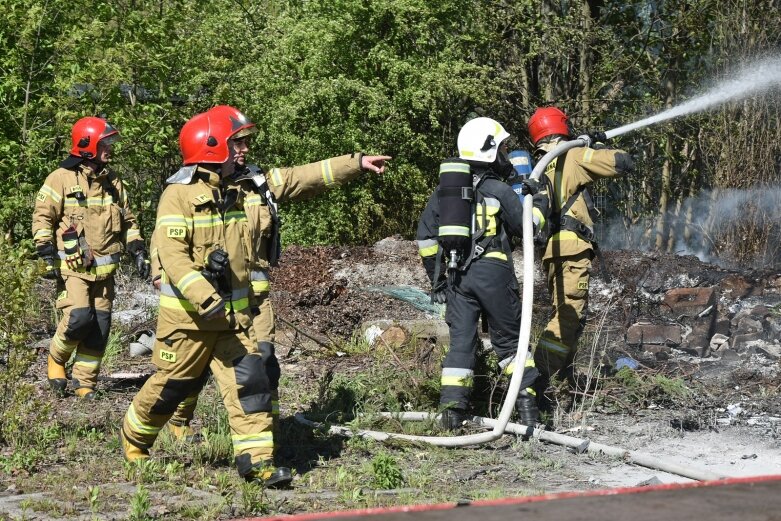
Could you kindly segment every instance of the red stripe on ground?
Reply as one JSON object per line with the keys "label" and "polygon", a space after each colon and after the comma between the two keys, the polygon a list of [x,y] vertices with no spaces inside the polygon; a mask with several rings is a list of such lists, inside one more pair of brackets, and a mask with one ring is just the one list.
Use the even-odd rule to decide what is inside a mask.
{"label": "red stripe on ground", "polygon": [[766,475],[724,479],[701,482],[675,483],[635,487],[627,487],[589,491],[581,491],[563,492],[533,496],[513,497],[494,500],[478,500],[463,504],[453,503],[425,504],[325,512],[266,517],[246,518],[240,521],[308,521],[341,517],[352,517],[401,513],[438,511],[464,507],[495,506],[523,504],[570,498],[623,495],[695,488],[727,486],[728,485],[771,482],[776,481],[781,482],[781,475]]}

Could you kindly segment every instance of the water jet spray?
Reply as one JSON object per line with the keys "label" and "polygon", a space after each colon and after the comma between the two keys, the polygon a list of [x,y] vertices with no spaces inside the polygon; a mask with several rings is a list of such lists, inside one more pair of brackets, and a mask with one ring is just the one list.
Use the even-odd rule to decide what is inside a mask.
{"label": "water jet spray", "polygon": [[[605,132],[606,139],[610,139],[641,128],[682,116],[694,114],[730,101],[737,101],[747,98],[752,95],[762,93],[781,86],[781,57],[775,56],[746,66],[736,73],[734,79],[723,82],[699,96],[653,116]],[[538,180],[549,163],[555,158],[572,148],[586,146],[590,143],[583,137],[579,137],[573,140],[561,143],[542,157],[533,170],[531,178]]]}

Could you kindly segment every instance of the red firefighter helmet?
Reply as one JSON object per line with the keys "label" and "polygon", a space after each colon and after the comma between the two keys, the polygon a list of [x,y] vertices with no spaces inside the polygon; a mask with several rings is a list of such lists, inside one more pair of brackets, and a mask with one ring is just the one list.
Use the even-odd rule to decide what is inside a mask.
{"label": "red firefighter helmet", "polygon": [[228,140],[236,133],[230,119],[206,112],[193,117],[185,123],[180,132],[179,142],[184,164],[189,165],[200,163],[224,163],[230,156],[228,144]]}
{"label": "red firefighter helmet", "polygon": [[544,138],[553,135],[561,135],[569,137],[570,133],[567,115],[559,109],[554,107],[544,107],[536,110],[529,120],[528,125],[528,130],[532,141],[535,145]]}
{"label": "red firefighter helmet", "polygon": [[245,115],[237,109],[231,106],[225,105],[217,105],[207,112],[212,116],[229,119],[231,126],[235,130],[230,137],[236,139],[253,134],[257,131],[254,123]]}
{"label": "red firefighter helmet", "polygon": [[118,139],[119,135],[118,131],[104,119],[97,117],[84,117],[77,121],[72,128],[72,147],[70,153],[71,155],[87,159],[91,159],[97,157],[97,146],[99,141],[104,140],[109,143],[112,143]]}

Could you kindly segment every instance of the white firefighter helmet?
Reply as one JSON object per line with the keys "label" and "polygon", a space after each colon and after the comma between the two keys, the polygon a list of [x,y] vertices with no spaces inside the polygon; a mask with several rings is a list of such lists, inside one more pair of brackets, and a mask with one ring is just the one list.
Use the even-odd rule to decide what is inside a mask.
{"label": "white firefighter helmet", "polygon": [[502,142],[511,136],[500,123],[490,118],[484,117],[478,117],[467,122],[460,130],[457,141],[459,158],[472,162],[478,162],[492,164],[496,159],[498,150]]}

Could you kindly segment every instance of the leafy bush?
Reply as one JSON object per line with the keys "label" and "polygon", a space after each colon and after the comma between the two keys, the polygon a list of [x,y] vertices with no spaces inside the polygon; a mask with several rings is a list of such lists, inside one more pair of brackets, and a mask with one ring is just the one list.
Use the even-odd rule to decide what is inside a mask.
{"label": "leafy bush", "polygon": [[36,358],[36,351],[30,347],[31,337],[31,324],[37,317],[38,309],[34,286],[39,274],[39,266],[29,262],[28,250],[23,247],[13,247],[5,243],[0,243],[0,265],[15,269],[0,269],[0,316],[4,317],[0,324],[0,443],[4,443],[16,448],[32,447],[36,442],[36,438],[30,430],[30,425],[39,425],[36,421],[29,421],[37,417],[45,417],[48,411],[37,402],[34,385],[24,382],[24,377]]}

